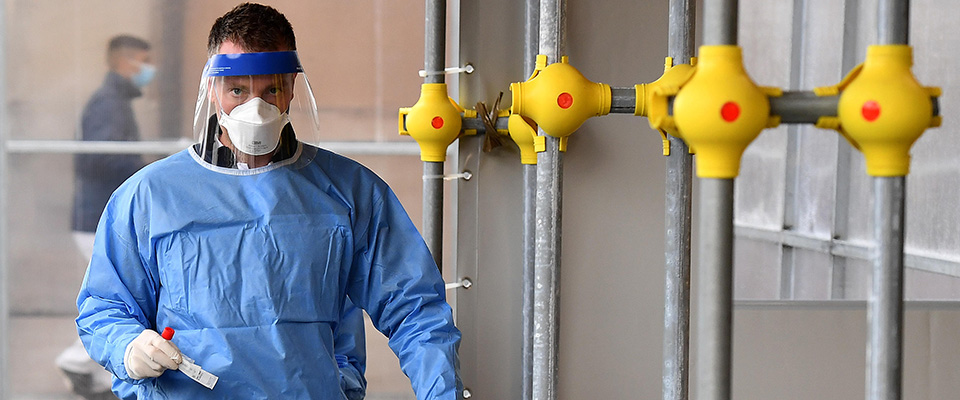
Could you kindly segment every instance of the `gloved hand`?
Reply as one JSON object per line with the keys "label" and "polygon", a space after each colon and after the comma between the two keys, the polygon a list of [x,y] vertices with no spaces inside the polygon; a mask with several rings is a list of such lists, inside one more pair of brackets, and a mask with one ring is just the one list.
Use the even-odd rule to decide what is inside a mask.
{"label": "gloved hand", "polygon": [[160,376],[166,369],[178,369],[179,365],[183,359],[181,352],[175,344],[165,339],[158,333],[150,329],[146,329],[130,343],[125,350],[124,361],[127,374],[133,379],[141,379]]}

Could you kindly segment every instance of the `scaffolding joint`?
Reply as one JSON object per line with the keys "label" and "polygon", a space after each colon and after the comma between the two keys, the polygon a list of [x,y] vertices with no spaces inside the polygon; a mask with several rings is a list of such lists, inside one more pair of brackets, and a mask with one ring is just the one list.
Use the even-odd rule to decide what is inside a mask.
{"label": "scaffolding joint", "polygon": [[589,81],[574,67],[570,65],[567,57],[562,57],[560,62],[547,65],[547,56],[538,55],[536,69],[527,81],[510,84],[512,98],[511,113],[531,119],[545,134],[559,138],[568,137],[590,117],[606,115],[610,112],[612,97],[611,87],[606,84]]}
{"label": "scaffolding joint", "polygon": [[545,143],[543,147],[544,150],[538,150],[536,145],[537,131],[536,123],[532,120],[517,114],[510,114],[508,118],[508,129],[510,137],[518,147],[520,151],[521,163],[525,165],[537,165],[537,152],[545,150]]}
{"label": "scaffolding joint", "polygon": [[743,65],[741,47],[733,45],[708,45],[700,47],[700,55],[691,77],[677,90],[673,100],[673,123],[679,135],[697,155],[697,175],[702,178],[733,179],[739,174],[740,162],[744,150],[759,134],[764,128],[779,126],[780,118],[770,114],[770,97],[782,96],[782,89],[757,86],[748,75]]}
{"label": "scaffolding joint", "polygon": [[465,110],[447,95],[447,87],[445,83],[426,83],[421,85],[421,96],[412,108],[399,108],[398,122],[399,134],[411,136],[419,144],[421,151],[421,160],[425,162],[444,162],[446,158],[446,150],[449,145],[460,136],[463,123],[463,118],[471,116],[476,119],[476,110]]}
{"label": "scaffolding joint", "polygon": [[647,117],[651,127],[659,132],[662,139],[664,156],[670,156],[670,143],[667,135],[680,137],[673,119],[669,114],[669,97],[676,95],[682,85],[686,83],[692,76],[695,70],[696,58],[691,58],[690,63],[674,65],[672,57],[666,57],[664,72],[661,77],[653,82],[645,84],[639,84],[635,86],[636,94],[636,100],[635,115]]}
{"label": "scaffolding joint", "polygon": [[905,176],[909,173],[910,149],[927,128],[940,126],[943,118],[937,114],[935,104],[942,92],[939,87],[923,87],[912,74],[912,47],[905,45],[873,45],[868,47],[866,59],[836,85],[818,88],[814,91],[818,96],[840,95],[837,117],[825,117],[818,120],[817,127],[836,130],[865,156],[867,174],[877,177]]}

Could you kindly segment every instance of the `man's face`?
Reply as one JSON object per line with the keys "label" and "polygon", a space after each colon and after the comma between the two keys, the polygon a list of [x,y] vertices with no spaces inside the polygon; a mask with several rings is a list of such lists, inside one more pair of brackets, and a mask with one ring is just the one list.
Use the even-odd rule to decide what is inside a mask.
{"label": "man's face", "polygon": [[[296,73],[284,74],[257,75],[243,76],[228,76],[215,79],[211,88],[212,100],[222,111],[228,114],[237,106],[257,97],[275,106],[282,112],[287,112],[294,96],[293,90]],[[237,54],[247,52],[229,40],[221,45],[219,54]]]}
{"label": "man's face", "polygon": [[150,51],[133,48],[124,48],[117,51],[114,56],[115,60],[112,62],[114,71],[128,79],[140,72],[141,65],[151,63]]}

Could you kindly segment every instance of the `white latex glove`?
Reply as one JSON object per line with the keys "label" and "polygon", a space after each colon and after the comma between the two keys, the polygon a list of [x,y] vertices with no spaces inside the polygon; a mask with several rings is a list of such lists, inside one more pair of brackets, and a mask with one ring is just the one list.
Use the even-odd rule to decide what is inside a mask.
{"label": "white latex glove", "polygon": [[160,376],[166,369],[177,369],[184,358],[177,346],[170,341],[166,340],[158,333],[150,329],[146,329],[130,343],[125,350],[124,361],[127,374],[133,379],[141,379]]}

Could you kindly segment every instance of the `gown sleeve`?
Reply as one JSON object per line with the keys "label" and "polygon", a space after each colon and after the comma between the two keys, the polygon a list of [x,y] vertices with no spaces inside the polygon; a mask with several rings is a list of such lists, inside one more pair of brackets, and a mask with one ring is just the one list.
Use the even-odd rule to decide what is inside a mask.
{"label": "gown sleeve", "polygon": [[159,285],[155,266],[148,269],[147,257],[142,257],[141,247],[147,247],[140,235],[145,235],[142,225],[137,223],[134,216],[143,214],[142,210],[135,210],[135,200],[130,191],[121,187],[111,198],[104,211],[96,232],[94,250],[77,299],[78,315],[76,322],[79,335],[90,356],[120,379],[129,382],[134,382],[127,373],[123,361],[125,349],[130,342],[145,329],[157,329],[153,325],[156,318]]}
{"label": "gown sleeve", "polygon": [[341,388],[349,400],[363,400],[365,396],[366,382],[365,377],[366,353],[365,334],[363,312],[348,299],[344,303],[339,323],[334,338],[334,351],[340,374]]}
{"label": "gown sleeve", "polygon": [[392,191],[387,187],[370,195],[371,203],[366,207],[358,206],[354,222],[355,242],[355,256],[348,279],[348,293],[355,302],[366,310],[376,328],[389,338],[388,344],[398,357],[402,371],[410,378],[413,389],[419,400],[447,399],[455,400],[462,386],[459,378],[457,353],[461,336],[454,324],[451,307],[446,303],[443,280],[435,263],[422,238]]}

